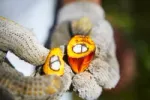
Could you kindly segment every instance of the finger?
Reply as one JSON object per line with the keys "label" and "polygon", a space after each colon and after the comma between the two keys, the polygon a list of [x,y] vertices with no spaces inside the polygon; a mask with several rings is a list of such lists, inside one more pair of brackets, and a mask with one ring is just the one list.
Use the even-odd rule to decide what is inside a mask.
{"label": "finger", "polygon": [[9,92],[16,98],[21,98],[21,100],[26,99],[24,100],[31,99],[29,100],[34,99],[38,100],[41,99],[52,98],[57,97],[57,93],[63,89],[62,80],[61,81],[60,77],[54,75],[48,76],[32,77],[25,77],[19,76],[15,74],[9,73],[4,69],[0,70],[0,86],[4,87],[4,88],[8,89]]}
{"label": "finger", "polygon": [[92,31],[92,34],[90,34],[91,37],[97,46],[95,54],[95,58],[90,65],[89,69],[90,71],[94,76],[99,84],[105,88],[109,89],[114,88],[117,84],[119,80],[120,77],[119,72],[119,67],[118,62],[116,57],[115,46],[113,36],[113,31],[110,25],[106,20],[103,20],[98,22],[97,26],[94,27]]}
{"label": "finger", "polygon": [[87,17],[83,17],[77,20],[72,21],[71,24],[72,34],[74,35],[79,34],[82,35],[80,34],[84,35],[87,35],[91,32],[92,28],[92,24],[89,18]]}
{"label": "finger", "polygon": [[94,59],[96,60],[93,60],[89,66],[89,70],[91,74],[92,72],[92,74],[100,86],[104,87],[107,82],[108,82],[109,78],[108,73],[109,75],[109,71],[108,71],[110,66],[109,65],[109,64],[104,61],[98,59]]}
{"label": "finger", "polygon": [[83,72],[83,73],[78,74],[74,76],[72,83],[74,87],[74,91],[78,93],[79,94],[79,98],[80,97],[87,100],[93,100],[97,99],[100,95],[102,91],[102,89],[96,82],[94,78],[91,74],[87,72]]}
{"label": "finger", "polygon": [[100,49],[101,53],[100,55],[99,53],[99,56],[103,57],[101,56],[106,56],[107,52],[109,52],[109,47],[110,45],[114,45],[113,35],[113,31],[111,26],[109,22],[105,20],[99,20],[95,26],[93,26],[92,33],[90,35],[93,41],[94,41],[98,48],[96,49]]}
{"label": "finger", "polygon": [[26,61],[36,66],[43,64],[45,60],[49,50],[48,50],[42,46],[42,45],[38,43],[37,39],[35,37],[32,32],[24,28],[20,25],[14,22],[2,17],[0,17],[0,46],[1,50],[6,51],[10,50],[11,51],[17,55],[17,56]]}
{"label": "finger", "polygon": [[114,88],[117,84],[119,80],[120,77],[118,72],[110,63],[110,65],[106,62],[99,59],[95,59],[95,61],[94,59],[90,65],[89,70],[91,73],[92,73],[98,84],[104,88],[109,89]]}
{"label": "finger", "polygon": [[[1,60],[0,67],[0,87],[4,88],[1,90],[3,91],[2,93],[8,90],[8,92],[10,92],[10,98],[11,96],[11,95],[18,100],[19,99],[21,100],[26,99],[24,100],[28,99],[41,100],[49,98],[51,99],[55,99],[55,100],[59,98],[60,96],[59,97],[60,92],[62,94],[63,89],[64,91],[64,83],[65,85],[67,84],[63,82],[61,78],[53,75],[52,76],[48,76],[30,77],[24,77],[22,73],[19,72],[13,68],[12,67],[5,59],[6,53],[0,51],[1,57],[0,55]],[[8,95],[9,97],[9,94],[7,94]],[[6,97],[2,97],[4,98]]]}

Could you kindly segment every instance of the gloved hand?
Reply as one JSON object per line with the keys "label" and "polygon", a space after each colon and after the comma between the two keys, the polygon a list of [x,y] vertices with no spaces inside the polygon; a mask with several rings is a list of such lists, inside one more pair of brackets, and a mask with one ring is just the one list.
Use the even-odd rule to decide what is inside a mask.
{"label": "gloved hand", "polygon": [[[14,69],[9,63],[6,58],[6,54],[8,50],[12,52],[22,59],[36,66],[38,66],[43,65],[48,54],[49,50],[44,47],[40,44],[39,44],[34,35],[32,32],[26,29],[14,22],[9,20],[2,17],[0,17],[0,88],[4,89],[4,88],[8,90],[8,92],[12,95],[15,100],[17,99],[24,100],[45,100],[50,99],[50,100],[54,99],[54,100],[58,99],[60,94],[67,88],[68,90],[69,86],[68,88],[69,85],[65,85],[69,82],[69,78],[68,77],[64,76],[67,74],[67,72],[63,77],[67,79],[64,82],[61,77],[54,75],[47,75],[35,77],[26,77],[22,74]],[[69,70],[65,66],[65,70]],[[1,99],[4,97],[0,97]]]}
{"label": "gloved hand", "polygon": [[[96,45],[95,57],[94,58],[84,72],[76,73],[73,76],[72,80],[73,90],[78,93],[81,98],[89,100],[93,100],[97,99],[100,95],[102,91],[102,88],[109,89],[114,88],[117,84],[119,80],[120,76],[119,73],[119,69],[118,62],[116,56],[116,51],[113,34],[113,31],[109,22],[105,20],[104,16],[104,12],[102,8],[98,5],[92,3],[86,2],[74,2],[76,3],[72,3],[65,6],[61,9],[59,14],[58,21],[56,29],[51,38],[51,47],[55,47],[61,45],[67,44],[68,46],[68,42],[71,38],[71,36],[73,36],[77,34],[84,35],[89,35]],[[71,32],[70,30],[71,27]]]}
{"label": "gloved hand", "polygon": [[[4,80],[1,84],[1,86],[6,87],[15,97],[20,97],[24,99],[28,98],[33,99],[38,99],[46,98],[55,99],[59,97],[62,93],[69,89],[71,82],[73,86],[73,90],[77,92],[81,98],[89,100],[93,100],[98,98],[102,92],[102,88],[111,88],[115,87],[119,79],[119,69],[115,54],[115,46],[113,38],[113,32],[110,25],[104,18],[104,14],[102,9],[97,5],[90,3],[78,2],[67,6],[63,8],[60,12],[58,23],[58,26],[52,37],[52,47],[58,47],[61,45],[68,45],[68,41],[69,41],[71,37],[68,27],[68,22],[71,23],[71,27],[73,35],[77,33],[84,35],[90,32],[89,35],[96,45],[95,57],[90,64],[86,69],[86,70],[80,73],[73,73],[70,66],[65,63],[65,72],[63,76],[59,78],[55,76],[57,78],[52,78],[52,81],[45,78],[46,76],[40,76],[40,80],[34,81],[37,78],[28,78],[24,77],[17,72],[12,68],[8,64],[4,59],[5,53],[9,50],[11,51],[21,58],[30,63],[37,66],[42,65],[45,61],[46,57],[48,54],[48,50],[46,49],[37,42],[35,38],[31,32],[12,22],[5,19],[1,18],[0,23],[0,48],[2,48],[0,55],[3,62],[1,70],[4,70],[4,73],[0,74],[0,78]],[[29,83],[22,86],[26,88],[24,88],[23,93],[19,94],[14,89],[8,88],[5,82],[7,83],[6,79],[10,80],[10,81],[14,80],[14,82],[20,82],[16,79],[23,79],[25,83],[30,82],[34,84],[41,83],[36,87],[44,86],[41,91],[44,92],[44,96],[33,96],[33,92],[37,95],[35,90],[40,91],[31,86],[28,87]],[[60,81],[51,85],[56,85],[62,81],[62,86],[58,89],[54,86],[50,86],[43,83],[41,84],[42,79],[50,83],[55,80],[60,80]],[[91,20],[91,24],[89,21],[81,22],[82,25],[78,27],[79,24],[75,25],[74,22],[76,23],[83,16],[87,17]],[[12,75],[11,80],[8,76],[6,77],[2,77],[7,73]],[[34,88],[30,96],[26,94],[31,92],[27,90],[31,88]],[[15,84],[11,81],[12,86],[19,86]],[[74,12],[74,14],[70,15],[69,11],[70,12]],[[57,91],[53,94],[54,89]],[[51,78],[53,76],[47,76]],[[45,91],[48,89],[50,91]],[[52,93],[50,96],[49,93]],[[4,67],[8,66],[10,67]]]}

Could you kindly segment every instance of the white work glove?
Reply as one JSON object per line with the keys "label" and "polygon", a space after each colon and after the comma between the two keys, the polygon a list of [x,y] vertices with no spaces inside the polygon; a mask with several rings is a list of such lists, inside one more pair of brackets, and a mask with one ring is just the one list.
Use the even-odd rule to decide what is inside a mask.
{"label": "white work glove", "polygon": [[[0,17],[0,89],[4,91],[0,92],[3,93],[7,90],[13,98],[19,100],[50,100],[55,99],[53,100],[59,99],[60,95],[67,89],[69,88],[71,80],[71,78],[66,77],[66,72],[64,76],[63,74],[63,79],[61,77],[53,75],[47,75],[34,77],[28,76],[30,77],[26,77],[22,74],[13,68],[12,68],[11,64],[7,61],[6,56],[7,52],[10,51],[17,55],[20,59],[24,60],[36,66],[38,66],[43,65],[48,54],[49,50],[44,47],[40,44],[38,42],[36,38],[31,31],[30,31],[26,29],[14,22],[2,17]],[[65,70],[69,71],[66,64]],[[2,99],[6,97],[0,97]]]}
{"label": "white work glove", "polygon": [[[93,41],[95,42],[96,46],[95,56],[89,66],[85,71],[78,74],[74,74],[72,80],[73,90],[78,93],[81,98],[88,100],[94,100],[98,98],[101,94],[103,88],[108,89],[115,88],[118,82],[120,77],[119,73],[119,69],[118,62],[116,56],[116,50],[114,41],[113,32],[112,28],[109,22],[105,20],[104,16],[104,12],[102,8],[98,5],[94,4],[90,2],[76,2],[71,4],[66,5],[61,9],[59,14],[58,21],[56,29],[51,38],[51,47],[56,47],[60,45],[67,45],[69,40],[70,40],[72,35],[79,34],[86,35],[88,34],[85,33],[90,32],[90,36]],[[72,32],[70,35],[69,22],[71,22],[71,28]],[[85,19],[81,21],[82,18]],[[72,24],[74,23],[79,23],[77,24]],[[89,18],[89,22],[87,18]]]}

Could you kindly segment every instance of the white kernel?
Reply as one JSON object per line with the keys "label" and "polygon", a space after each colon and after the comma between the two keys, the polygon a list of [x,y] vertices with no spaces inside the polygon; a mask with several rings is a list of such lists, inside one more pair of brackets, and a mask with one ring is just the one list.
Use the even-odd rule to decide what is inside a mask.
{"label": "white kernel", "polygon": [[51,64],[51,68],[54,70],[59,70],[60,68],[60,62],[58,61],[56,61]]}
{"label": "white kernel", "polygon": [[82,52],[81,49],[81,44],[78,44],[73,47],[73,51],[76,53],[81,53]]}
{"label": "white kernel", "polygon": [[57,61],[58,60],[58,56],[52,56],[50,60],[52,62]]}

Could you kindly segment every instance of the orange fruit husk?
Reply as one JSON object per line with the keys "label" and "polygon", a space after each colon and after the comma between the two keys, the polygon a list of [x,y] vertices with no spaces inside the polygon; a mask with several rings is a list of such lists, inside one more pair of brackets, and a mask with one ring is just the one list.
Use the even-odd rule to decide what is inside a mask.
{"label": "orange fruit husk", "polygon": [[[75,73],[79,73],[85,71],[89,65],[93,58],[95,53],[95,44],[89,36],[79,35],[75,35],[69,42],[67,46],[67,49],[68,61],[72,69]],[[80,49],[81,48],[76,49],[77,51],[78,52],[73,51],[75,50],[74,47],[78,45],[78,46],[82,48]],[[82,52],[83,50],[83,46],[86,50],[83,52]]]}
{"label": "orange fruit husk", "polygon": [[[63,54],[60,48],[55,48],[51,49],[51,50],[48,55],[44,65],[43,68],[43,70],[44,74],[49,75],[55,74],[56,75],[60,76],[64,74],[64,67]],[[58,70],[54,70],[52,67],[52,63],[51,65],[52,61],[51,63],[51,58],[54,57],[54,56],[58,58],[57,61],[58,61],[60,65]],[[53,67],[55,67],[54,65]]]}

